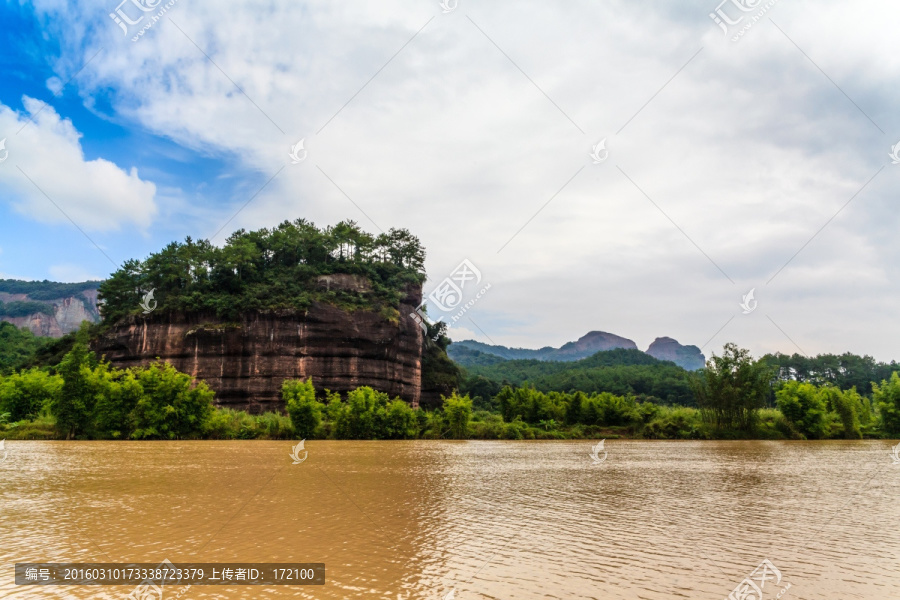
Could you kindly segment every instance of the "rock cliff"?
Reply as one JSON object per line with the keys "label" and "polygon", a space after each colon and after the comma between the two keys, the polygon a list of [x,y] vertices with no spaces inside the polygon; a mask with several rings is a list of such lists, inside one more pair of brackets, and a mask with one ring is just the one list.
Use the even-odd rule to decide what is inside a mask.
{"label": "rock cliff", "polygon": [[660,360],[664,360],[671,361],[688,370],[696,370],[705,367],[705,357],[697,346],[691,345],[686,346],[681,344],[674,339],[669,337],[659,337],[647,348],[646,353]]}
{"label": "rock cliff", "polygon": [[[216,404],[258,412],[282,409],[280,391],[283,379],[312,377],[316,388],[344,393],[360,386],[370,386],[418,407],[421,391],[423,333],[421,329],[409,316],[421,302],[421,288],[410,286],[399,306],[399,319],[391,319],[381,314],[364,310],[346,311],[328,304],[313,302],[307,311],[284,310],[245,314],[239,322],[227,323],[203,313],[151,314],[147,316],[128,316],[96,341],[94,349],[117,367],[144,365],[159,358],[203,381],[216,391]],[[333,289],[337,287],[363,289],[366,283],[349,276],[330,276],[319,283]]]}
{"label": "rock cliff", "polygon": [[58,338],[69,332],[77,330],[83,321],[95,323],[100,321],[98,306],[97,289],[88,289],[74,295],[49,299],[34,300],[29,294],[21,293],[8,293],[0,291],[0,302],[11,303],[36,302],[45,306],[45,312],[34,312],[24,315],[17,315],[13,316],[0,312],[0,320],[11,322],[18,327],[28,328],[34,335]]}

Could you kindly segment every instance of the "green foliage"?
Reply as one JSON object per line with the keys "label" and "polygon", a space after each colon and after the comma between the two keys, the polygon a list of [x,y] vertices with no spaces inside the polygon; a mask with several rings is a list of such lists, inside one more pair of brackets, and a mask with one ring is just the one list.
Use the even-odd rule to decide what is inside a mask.
{"label": "green foliage", "polygon": [[830,430],[830,424],[828,406],[824,394],[813,384],[794,381],[787,381],[776,393],[776,399],[778,408],[794,429],[807,439],[819,439],[827,437]]}
{"label": "green foliage", "polygon": [[34,419],[59,396],[62,385],[62,378],[36,369],[22,371],[6,377],[0,377],[0,413],[6,413],[8,420],[13,422]]}
{"label": "green foliage", "polygon": [[36,355],[39,349],[46,346],[50,340],[36,336],[29,330],[25,328],[19,328],[11,323],[4,321],[0,321],[0,374],[9,373],[22,366]]}
{"label": "green foliage", "polygon": [[227,408],[214,408],[203,428],[203,436],[208,439],[295,439],[294,428],[289,417],[277,413],[269,412],[254,416],[244,411]]}
{"label": "green foliage", "polygon": [[748,351],[730,343],[725,345],[721,356],[714,355],[708,360],[704,369],[689,378],[690,383],[705,421],[721,429],[737,429],[743,431],[751,431],[755,425],[758,412],[765,404],[765,400],[769,390],[770,370],[766,362],[753,360]]}
{"label": "green foliage", "polygon": [[419,426],[416,411],[400,399],[391,400],[388,395],[366,386],[348,392],[346,403],[341,402],[340,395],[328,393],[329,401],[326,411],[333,422],[331,433],[335,439],[407,439],[417,437]]}
{"label": "green foliage", "polygon": [[467,396],[460,396],[454,392],[452,395],[443,399],[443,410],[450,432],[450,436],[456,439],[464,439],[468,436],[469,428],[469,423],[472,412],[472,400]]}
{"label": "green foliage", "polygon": [[840,355],[826,354],[810,357],[797,354],[790,356],[778,353],[765,355],[762,359],[774,368],[778,381],[800,381],[817,385],[832,384],[844,392],[854,387],[864,395],[872,394],[872,383],[889,379],[892,373],[900,370],[900,365],[894,361],[890,363],[877,362],[871,356],[858,356],[848,352]]}
{"label": "green foliage", "polygon": [[130,437],[134,427],[135,421],[133,414],[138,403],[146,393],[135,370],[121,370],[110,368],[107,363],[101,363],[90,372],[89,387],[93,390],[95,397],[93,429],[96,436],[105,438],[118,439]]}
{"label": "green foliage", "polygon": [[686,380],[687,371],[671,362],[658,360],[638,350],[615,349],[596,353],[592,356],[578,361],[564,362],[533,360],[508,360],[492,364],[477,364],[466,367],[467,377],[460,385],[461,390],[475,395],[475,387],[482,378],[498,387],[502,385],[527,385],[544,392],[570,392],[581,391],[587,393],[607,392],[618,395],[635,395],[660,403],[693,405],[694,397]]}
{"label": "green foliage", "polygon": [[134,429],[130,437],[136,439],[182,439],[194,436],[203,428],[211,413],[214,394],[203,381],[192,387],[192,378],[161,361],[137,372],[136,380],[144,392],[131,412],[130,419]]}
{"label": "green foliage", "polygon": [[325,405],[316,400],[316,392],[310,377],[306,381],[294,380],[285,380],[282,385],[282,396],[294,430],[298,436],[304,439],[312,438],[322,419],[322,415]]}
{"label": "green foliage", "polygon": [[22,317],[37,314],[54,315],[55,313],[52,305],[46,303],[31,301],[14,301],[5,303],[0,300],[0,316],[11,317]]}
{"label": "green foliage", "polygon": [[97,289],[101,282],[97,281],[91,281],[76,283],[61,283],[44,280],[40,282],[34,281],[25,281],[10,279],[0,279],[0,292],[12,294],[26,294],[31,300],[54,300],[79,295],[85,291]]}
{"label": "green foliage", "polygon": [[[429,336],[425,336],[422,357],[422,389],[444,396],[449,395],[459,388],[462,375],[460,368],[448,357],[445,351],[446,346],[450,340],[442,336],[438,337],[438,342],[433,341]],[[439,326],[444,326],[444,323],[438,323]]]}
{"label": "green foliage", "polygon": [[874,383],[872,384],[873,394],[873,400],[878,408],[881,419],[881,425],[885,433],[894,436],[900,435],[900,376],[896,371],[890,375],[890,380],[882,380],[881,385]]}
{"label": "green foliage", "polygon": [[[103,317],[113,322],[124,316],[141,312],[140,303],[145,294],[153,289],[158,311],[209,312],[224,320],[236,320],[245,312],[278,309],[305,310],[313,300],[326,302],[348,309],[363,308],[378,312],[397,307],[409,284],[421,284],[424,279],[424,250],[417,238],[402,228],[373,236],[363,231],[351,220],[321,230],[302,218],[292,223],[286,221],[274,228],[250,232],[239,230],[231,235],[221,249],[206,240],[172,243],[143,261],[129,260],[99,287]],[[331,283],[317,281],[319,276],[331,274],[355,275],[364,277],[371,290],[331,289]]]}
{"label": "green foliage", "polygon": [[82,433],[90,426],[96,395],[91,386],[91,373],[94,361],[85,343],[79,341],[74,344],[73,348],[63,359],[56,370],[63,380],[60,393],[51,400],[50,407],[51,413],[55,417],[57,428],[69,439]]}

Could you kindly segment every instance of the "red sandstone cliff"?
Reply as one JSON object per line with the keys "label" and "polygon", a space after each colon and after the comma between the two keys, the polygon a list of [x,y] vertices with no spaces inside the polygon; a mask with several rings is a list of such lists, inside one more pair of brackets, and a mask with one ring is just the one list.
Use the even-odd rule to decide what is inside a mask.
{"label": "red sandstone cliff", "polygon": [[[421,302],[421,289],[410,289],[399,307],[399,323],[376,313],[362,310],[348,312],[327,304],[315,303],[306,311],[280,311],[246,314],[240,323],[225,323],[208,314],[155,314],[127,317],[96,342],[94,349],[118,367],[145,365],[158,357],[180,370],[207,382],[216,393],[216,404],[258,412],[281,409],[280,389],[284,379],[312,377],[317,390],[325,388],[343,393],[360,386],[369,386],[417,406],[420,398],[423,332],[409,316]],[[325,285],[360,286],[359,281],[345,281],[331,275]]]}

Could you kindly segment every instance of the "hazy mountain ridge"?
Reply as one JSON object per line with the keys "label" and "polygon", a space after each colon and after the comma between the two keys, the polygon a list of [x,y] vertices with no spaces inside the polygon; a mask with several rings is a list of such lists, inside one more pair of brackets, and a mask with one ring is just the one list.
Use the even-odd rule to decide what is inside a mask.
{"label": "hazy mountain ridge", "polygon": [[[591,331],[575,341],[566,343],[559,348],[545,347],[538,349],[512,348],[500,345],[493,345],[473,340],[466,340],[452,343],[448,349],[448,355],[461,366],[482,365],[491,365],[504,360],[533,359],[543,361],[569,362],[583,359],[600,352],[616,349],[639,349],[634,341],[614,334],[598,331]],[[683,345],[670,337],[658,337],[648,348],[645,353],[660,360],[670,361],[688,370],[694,370],[704,367],[705,357],[695,345]]]}

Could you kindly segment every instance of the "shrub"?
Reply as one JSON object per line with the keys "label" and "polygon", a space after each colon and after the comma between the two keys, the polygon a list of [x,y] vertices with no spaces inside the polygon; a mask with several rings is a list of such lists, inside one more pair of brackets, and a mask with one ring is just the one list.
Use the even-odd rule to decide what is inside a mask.
{"label": "shrub", "polygon": [[59,394],[62,386],[61,378],[36,369],[24,371],[0,379],[0,413],[9,412],[8,419],[13,422],[18,421],[35,419],[45,406],[49,407]]}
{"label": "shrub", "polygon": [[294,430],[295,434],[304,439],[312,438],[322,419],[322,415],[325,405],[317,401],[312,379],[308,377],[307,381],[291,380],[285,380],[282,385],[282,396]]}
{"label": "shrub", "polygon": [[826,401],[814,384],[788,381],[776,393],[776,402],[779,409],[790,424],[803,436],[808,439],[820,439],[826,437],[830,430],[830,423]]}
{"label": "shrub", "polygon": [[451,436],[456,439],[463,439],[467,437],[472,410],[472,400],[467,396],[460,397],[455,392],[449,397],[445,397],[443,403],[443,411],[446,417]]}
{"label": "shrub", "polygon": [[881,424],[885,432],[890,435],[896,435],[900,434],[900,377],[895,371],[887,381],[883,380],[880,385],[873,383],[873,400],[878,408],[880,414]]}
{"label": "shrub", "polygon": [[159,438],[164,439],[182,439],[199,434],[211,415],[214,394],[203,381],[192,387],[191,376],[179,372],[169,364],[158,362],[138,372],[137,379],[144,393],[131,412],[131,419],[133,426],[132,438],[137,439]]}

